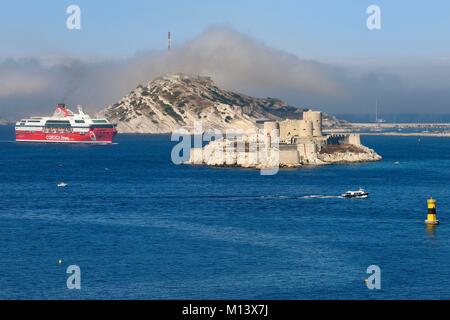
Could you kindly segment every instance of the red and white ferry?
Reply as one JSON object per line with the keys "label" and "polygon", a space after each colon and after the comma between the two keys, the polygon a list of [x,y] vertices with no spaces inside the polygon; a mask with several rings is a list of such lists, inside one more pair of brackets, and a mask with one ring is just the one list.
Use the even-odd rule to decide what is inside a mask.
{"label": "red and white ferry", "polygon": [[78,109],[78,114],[74,113],[63,104],[58,104],[52,117],[33,117],[29,119],[23,119],[16,123],[15,129],[16,137],[16,141],[21,142],[70,143],[111,144],[117,132],[115,124],[111,124],[107,119],[91,119],[89,115],[84,114],[80,106]]}

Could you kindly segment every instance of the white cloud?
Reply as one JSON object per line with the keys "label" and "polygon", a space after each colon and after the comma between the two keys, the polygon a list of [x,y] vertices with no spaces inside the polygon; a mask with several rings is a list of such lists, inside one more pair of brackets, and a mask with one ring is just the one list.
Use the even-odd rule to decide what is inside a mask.
{"label": "white cloud", "polygon": [[63,100],[71,105],[82,104],[89,110],[98,110],[115,102],[137,86],[165,73],[178,72],[211,76],[219,86],[247,94],[281,98],[294,105],[318,108],[333,113],[357,113],[372,112],[374,102],[377,97],[391,113],[410,112],[419,112],[427,100],[427,112],[444,112],[450,100],[450,73],[444,72],[450,69],[448,60],[419,65],[415,64],[403,67],[401,62],[390,65],[376,64],[369,62],[361,64],[333,64],[307,60],[270,47],[252,38],[225,27],[214,27],[187,43],[170,52],[145,52],[125,60],[80,60],[66,58],[51,62],[34,59],[8,60],[0,63],[0,117],[15,118],[32,114],[50,112],[53,105]]}

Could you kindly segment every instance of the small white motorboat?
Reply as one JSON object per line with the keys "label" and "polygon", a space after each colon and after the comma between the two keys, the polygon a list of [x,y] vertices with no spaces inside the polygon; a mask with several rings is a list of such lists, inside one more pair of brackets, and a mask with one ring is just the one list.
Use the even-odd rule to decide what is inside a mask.
{"label": "small white motorboat", "polygon": [[57,187],[63,188],[69,185],[63,182],[61,182],[57,184]]}
{"label": "small white motorboat", "polygon": [[346,193],[342,194],[342,197],[347,198],[367,198],[369,194],[369,193],[364,190],[365,189],[360,188],[359,190],[355,191],[347,191]]}

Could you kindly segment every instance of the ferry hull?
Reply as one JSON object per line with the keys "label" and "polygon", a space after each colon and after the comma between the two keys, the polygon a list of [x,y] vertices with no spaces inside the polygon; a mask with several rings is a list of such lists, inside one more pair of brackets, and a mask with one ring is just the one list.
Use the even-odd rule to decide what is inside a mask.
{"label": "ferry hull", "polygon": [[93,129],[88,132],[84,133],[75,132],[65,133],[45,133],[41,131],[31,132],[24,132],[16,130],[16,142],[28,142],[51,143],[73,143],[96,144],[111,144],[117,132],[115,129]]}

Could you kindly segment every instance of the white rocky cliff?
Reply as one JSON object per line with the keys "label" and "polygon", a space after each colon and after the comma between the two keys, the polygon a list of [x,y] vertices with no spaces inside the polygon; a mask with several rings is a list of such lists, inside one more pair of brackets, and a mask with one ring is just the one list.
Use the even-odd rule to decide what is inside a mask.
{"label": "white rocky cliff", "polygon": [[[221,89],[208,77],[190,76],[182,74],[173,74],[158,78],[145,85],[140,85],[128,95],[124,97],[118,102],[104,109],[101,113],[112,122],[117,123],[119,132],[126,133],[147,133],[151,134],[170,133],[182,127],[187,128],[192,127],[195,121],[201,121],[204,129],[217,129],[221,130],[238,127],[244,129],[254,127],[255,121],[262,118],[276,120],[289,119],[297,119],[301,116],[303,109],[291,106],[278,99],[270,98],[257,98]],[[324,116],[324,126],[335,126],[339,121],[331,116]]]}

